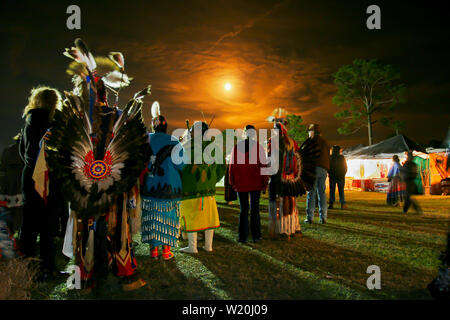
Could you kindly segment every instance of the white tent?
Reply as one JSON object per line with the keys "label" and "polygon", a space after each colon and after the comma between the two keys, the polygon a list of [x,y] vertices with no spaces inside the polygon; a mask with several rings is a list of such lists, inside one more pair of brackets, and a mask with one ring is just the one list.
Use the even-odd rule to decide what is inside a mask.
{"label": "white tent", "polygon": [[350,188],[354,187],[366,190],[380,191],[387,192],[387,174],[389,169],[392,164],[392,159],[395,154],[400,158],[400,161],[404,161],[406,157],[405,153],[410,150],[413,150],[413,155],[426,159],[429,158],[427,154],[421,151],[419,146],[403,135],[398,135],[369,146],[354,148],[345,154],[347,161],[348,170],[346,176],[346,187]]}

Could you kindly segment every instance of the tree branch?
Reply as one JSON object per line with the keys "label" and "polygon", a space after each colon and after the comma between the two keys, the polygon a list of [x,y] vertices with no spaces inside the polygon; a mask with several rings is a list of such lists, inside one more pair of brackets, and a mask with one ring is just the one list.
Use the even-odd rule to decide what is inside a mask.
{"label": "tree branch", "polygon": [[379,105],[393,102],[394,100],[394,98],[393,98],[386,100],[377,102],[374,104]]}
{"label": "tree branch", "polygon": [[373,86],[372,84],[370,91],[370,105],[372,105],[373,101]]}
{"label": "tree branch", "polygon": [[364,127],[365,126],[360,126],[356,128],[351,132],[346,135],[350,135],[355,133]]}

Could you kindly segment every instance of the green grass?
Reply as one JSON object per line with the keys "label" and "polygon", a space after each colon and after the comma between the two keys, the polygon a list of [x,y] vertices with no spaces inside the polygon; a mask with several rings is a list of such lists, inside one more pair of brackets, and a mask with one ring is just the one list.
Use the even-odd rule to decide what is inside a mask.
{"label": "green grass", "polygon": [[[267,240],[268,200],[265,194],[261,201],[261,221],[264,239],[256,245],[250,242],[244,245],[236,241],[239,212],[239,206],[237,201],[231,206],[226,205],[223,196],[223,191],[219,190],[217,197],[221,226],[214,234],[214,250],[211,254],[201,249],[203,241],[199,240],[199,253],[195,255],[183,254],[174,249],[175,259],[168,261],[150,260],[148,246],[140,243],[138,235],[134,239],[140,244],[135,248],[140,276],[147,281],[148,286],[132,292],[123,292],[117,279],[111,275],[104,285],[90,295],[81,295],[78,290],[67,290],[64,278],[40,285],[33,294],[34,299],[286,299],[430,299],[426,286],[436,275],[439,262],[437,258],[444,248],[450,213],[450,197],[432,196],[417,196],[418,200],[424,211],[423,215],[411,212],[403,215],[400,208],[385,206],[385,194],[364,192],[346,192],[349,210],[329,209],[327,225],[318,224],[317,211],[314,225],[302,225],[303,237],[295,237],[290,240]],[[369,265],[378,265],[381,270],[381,290],[367,290],[366,281],[369,276],[366,272]],[[303,195],[298,202],[301,222],[304,218],[305,199]],[[58,264],[62,270],[71,263],[59,255]],[[180,240],[180,247],[187,246],[186,241]]]}

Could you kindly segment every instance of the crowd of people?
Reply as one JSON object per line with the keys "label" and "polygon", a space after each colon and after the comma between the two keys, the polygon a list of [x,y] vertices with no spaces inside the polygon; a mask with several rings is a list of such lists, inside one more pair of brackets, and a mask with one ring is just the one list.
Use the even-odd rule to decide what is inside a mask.
{"label": "crowd of people", "polygon": [[[147,130],[142,120],[142,98],[150,92],[147,88],[134,96],[123,110],[108,104],[108,89],[121,89],[125,78],[123,56],[116,52],[110,54],[109,59],[94,58],[80,39],[75,47],[65,52],[74,60],[69,67],[75,87],[64,99],[56,88],[39,87],[32,90],[23,114],[25,124],[12,146],[5,150],[2,160],[2,194],[7,195],[8,202],[2,201],[2,208],[8,208],[11,218],[8,224],[10,231],[18,234],[17,251],[24,257],[37,257],[37,239],[39,235],[40,279],[45,280],[57,275],[55,237],[60,236],[64,238],[63,252],[79,266],[83,288],[92,289],[111,272],[121,278],[124,290],[132,290],[143,286],[146,282],[139,277],[133,249],[132,234],[140,234],[142,243],[148,244],[150,258],[168,260],[175,258],[173,251],[182,235],[189,245],[178,252],[194,254],[198,253],[198,241],[202,232],[205,252],[213,252],[214,230],[220,227],[219,214],[215,196],[217,183],[225,176],[225,200],[229,203],[239,199],[240,211],[237,239],[242,244],[251,240],[256,243],[262,240],[260,209],[261,193],[268,191],[268,234],[271,239],[278,237],[290,238],[302,234],[296,198],[306,194],[305,224],[312,224],[317,202],[320,224],[327,223],[327,211],[334,208],[336,184],[338,189],[341,208],[347,209],[344,193],[346,163],[339,146],[333,146],[331,154],[329,144],[322,136],[320,126],[312,123],[308,128],[309,137],[300,145],[288,133],[288,122],[283,116],[272,120],[276,134],[268,140],[267,148],[257,141],[256,128],[250,124],[246,126],[244,138],[236,143],[227,161],[225,152],[218,157],[222,160],[211,164],[204,161],[175,163],[172,156],[175,151],[182,160],[187,154],[192,159],[196,158],[196,134],[204,136],[210,126],[201,120],[187,127],[185,136],[175,137],[168,134],[168,120],[161,114],[158,104],[152,106],[151,128]],[[409,154],[408,159],[402,167],[396,157],[389,173],[390,185],[387,202],[393,206],[404,196],[404,213],[412,205],[417,211],[421,208],[410,198],[413,193],[414,164]],[[277,172],[267,175],[262,172],[273,153],[278,153],[279,164]],[[328,207],[324,188],[328,175],[330,184]],[[200,139],[202,152],[213,142]],[[120,84],[111,83],[110,74],[115,74]],[[407,184],[403,193],[401,180]]]}

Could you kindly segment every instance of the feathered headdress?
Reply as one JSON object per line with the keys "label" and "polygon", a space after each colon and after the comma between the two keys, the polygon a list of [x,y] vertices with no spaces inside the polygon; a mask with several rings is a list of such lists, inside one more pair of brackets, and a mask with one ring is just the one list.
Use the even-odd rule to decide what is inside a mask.
{"label": "feathered headdress", "polygon": [[[121,88],[128,86],[132,78],[128,77],[128,75],[124,73],[124,66],[125,64],[123,55],[119,52],[110,52],[107,57],[101,56],[94,57],[82,39],[78,38],[75,41],[75,47],[65,49],[64,55],[74,60],[69,66],[65,73],[75,77],[78,76],[92,84],[100,79],[104,82],[105,86],[117,96]],[[92,86],[94,91],[96,86]]]}
{"label": "feathered headdress", "polygon": [[287,135],[287,130],[285,126],[287,123],[287,117],[288,113],[286,109],[280,107],[275,109],[274,110],[271,115],[266,120],[274,123],[274,127],[280,129],[283,135]]}
{"label": "feathered headdress", "polygon": [[[75,39],[75,47],[66,50],[63,54],[74,60],[66,71],[75,78],[76,88],[71,92],[65,92],[66,96],[62,110],[55,114],[55,123],[52,127],[52,134],[47,141],[46,148],[49,166],[62,181],[61,187],[68,196],[73,210],[84,217],[96,216],[107,212],[115,202],[118,196],[128,192],[134,187],[150,155],[147,131],[142,120],[142,112],[143,98],[151,93],[150,85],[136,93],[123,109],[110,111],[116,115],[110,118],[113,122],[111,132],[106,132],[98,125],[99,121],[93,121],[93,107],[100,102],[106,102],[103,95],[107,88],[118,91],[129,83],[130,79],[124,73],[124,59],[121,53],[113,52],[107,57],[94,57],[81,39]],[[98,148],[99,142],[98,135],[107,135],[104,148]]]}
{"label": "feathered headdress", "polygon": [[284,124],[288,123],[287,122],[286,118],[288,113],[286,109],[279,107],[280,108],[275,108],[270,116],[267,118],[265,119],[269,122],[278,122]]}
{"label": "feathered headdress", "polygon": [[160,112],[160,106],[158,101],[154,101],[156,102],[153,102],[151,109],[152,118],[157,118],[159,117],[161,113]]}
{"label": "feathered headdress", "polygon": [[167,122],[164,116],[161,115],[160,106],[158,101],[154,101],[151,108],[152,122],[152,126],[154,131],[165,131],[167,127]]}
{"label": "feathered headdress", "polygon": [[272,138],[269,139],[268,149],[272,152],[280,152],[279,158],[281,162],[278,170],[281,178],[275,187],[277,194],[284,196],[299,196],[304,194],[308,191],[312,189],[315,179],[315,167],[317,159],[320,153],[317,142],[307,139],[299,148],[295,141],[288,134],[286,126],[288,122],[287,119],[288,113],[286,109],[280,107],[275,109],[272,113],[266,120],[274,123],[274,127],[280,129],[282,138],[278,141],[280,145],[277,151],[272,149]]}

